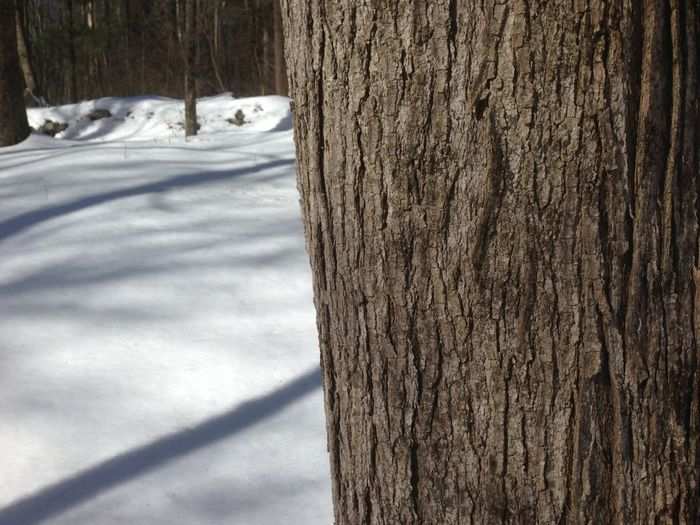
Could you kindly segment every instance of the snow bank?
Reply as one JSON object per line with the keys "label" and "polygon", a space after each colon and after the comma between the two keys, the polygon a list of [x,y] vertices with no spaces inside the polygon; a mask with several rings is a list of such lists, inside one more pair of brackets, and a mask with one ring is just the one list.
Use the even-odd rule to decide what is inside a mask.
{"label": "snow bank", "polygon": [[[29,123],[35,129],[39,129],[47,120],[68,124],[68,128],[55,138],[76,140],[129,141],[179,137],[184,134],[184,101],[159,97],[149,97],[108,98],[49,108],[33,108],[28,110]],[[274,96],[235,99],[229,94],[198,99],[197,108],[201,135],[217,134],[232,132],[244,133],[274,131],[287,131],[291,129],[291,120],[289,98]],[[111,116],[94,120],[88,116],[96,110],[107,110]],[[242,117],[237,120],[236,115],[240,110]]]}

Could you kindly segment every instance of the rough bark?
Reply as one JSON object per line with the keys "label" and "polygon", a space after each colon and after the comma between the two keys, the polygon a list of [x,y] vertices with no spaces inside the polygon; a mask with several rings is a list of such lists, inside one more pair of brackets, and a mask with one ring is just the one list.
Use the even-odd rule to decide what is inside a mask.
{"label": "rough bark", "polygon": [[23,96],[23,84],[17,49],[17,40],[14,2],[10,0],[0,0],[0,146],[8,146],[23,141],[30,133]]}
{"label": "rough bark", "polygon": [[699,524],[700,373],[698,366],[700,311],[698,113],[699,9],[697,0],[492,1],[460,0],[358,2],[347,0],[282,0],[295,115],[299,188],[313,276],[324,385],[336,524]]}

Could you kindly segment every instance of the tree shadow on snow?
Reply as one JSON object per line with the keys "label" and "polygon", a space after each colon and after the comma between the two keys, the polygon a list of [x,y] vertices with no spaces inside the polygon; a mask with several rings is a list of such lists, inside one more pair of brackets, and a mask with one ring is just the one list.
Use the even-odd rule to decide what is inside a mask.
{"label": "tree shadow on snow", "polygon": [[108,202],[131,197],[159,193],[179,188],[197,186],[224,181],[236,177],[248,175],[268,170],[292,165],[294,160],[273,160],[267,162],[236,170],[232,170],[210,173],[197,173],[181,175],[150,183],[143,184],[123,189],[115,190],[82,197],[66,202],[39,208],[28,212],[22,213],[0,222],[0,241],[4,240],[44,222],[66,215]]}
{"label": "tree shadow on snow", "polygon": [[114,457],[20,500],[0,510],[0,525],[33,525],[60,514],[118,485],[138,477],[181,457],[228,438],[265,419],[281,412],[284,408],[321,387],[320,369],[315,368],[278,389],[266,395],[244,403],[224,414],[208,420],[192,428],[171,434],[138,448]]}

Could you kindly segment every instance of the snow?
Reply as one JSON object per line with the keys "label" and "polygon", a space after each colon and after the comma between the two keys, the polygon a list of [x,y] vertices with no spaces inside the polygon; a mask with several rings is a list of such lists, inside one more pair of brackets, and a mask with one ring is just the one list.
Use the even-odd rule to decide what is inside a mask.
{"label": "snow", "polygon": [[[28,110],[30,124],[37,128],[47,119],[70,123],[55,139],[35,133],[21,145],[0,150],[0,446],[0,525],[50,524],[57,525],[167,524],[324,525],[333,522],[311,287],[294,178],[294,154],[288,99],[280,97],[237,99],[223,95],[198,102],[201,134],[186,141],[182,135],[183,102],[159,97],[109,98],[67,106]],[[92,121],[84,115],[97,108],[110,110],[112,117]],[[239,109],[246,115],[242,127],[229,123]]]}

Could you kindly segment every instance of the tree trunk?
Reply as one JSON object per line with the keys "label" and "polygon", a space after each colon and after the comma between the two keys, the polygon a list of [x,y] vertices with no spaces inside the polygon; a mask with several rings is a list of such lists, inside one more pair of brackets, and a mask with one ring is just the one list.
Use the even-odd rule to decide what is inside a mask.
{"label": "tree trunk", "polygon": [[76,102],[78,97],[77,82],[77,61],[75,35],[75,25],[73,0],[67,0],[67,13],[68,53],[68,81],[67,85],[69,90],[67,96],[69,102]]}
{"label": "tree trunk", "polygon": [[269,66],[268,62],[269,52],[269,33],[267,21],[263,15],[268,12],[263,5],[261,0],[255,0],[253,15],[254,19],[255,37],[259,44],[259,52],[257,65],[259,80],[259,94],[264,95],[268,94],[267,85],[268,87],[268,78]]}
{"label": "tree trunk", "polygon": [[275,90],[276,94],[285,96],[288,95],[287,75],[284,51],[284,38],[282,28],[282,20],[280,0],[272,0],[273,6],[274,58]]}
{"label": "tree trunk", "polygon": [[132,95],[131,89],[133,85],[132,56],[131,50],[132,46],[131,38],[132,16],[131,18],[130,0],[123,0],[122,5],[122,10],[124,29],[124,67],[126,86],[125,95]]}
{"label": "tree trunk", "polygon": [[698,5],[697,0],[552,2],[451,0],[359,3],[339,0],[283,0],[304,221],[312,268],[324,383],[336,525],[387,524],[700,524],[699,490],[700,390],[698,347],[700,335],[699,170]]}
{"label": "tree trunk", "polygon": [[31,63],[25,37],[24,31],[19,14],[18,3],[16,3],[15,16],[16,24],[17,48],[19,61],[26,89],[28,90],[33,100],[38,95],[35,77]]}
{"label": "tree trunk", "polygon": [[185,26],[183,35],[184,53],[184,65],[185,72],[184,77],[185,83],[184,87],[185,99],[185,136],[197,135],[196,92],[196,83],[194,79],[193,68],[196,58],[196,45],[195,41],[196,27],[196,0],[184,0],[184,20]]}
{"label": "tree trunk", "polygon": [[16,21],[15,4],[11,1],[1,1],[0,6],[0,147],[12,145],[20,142],[26,138],[30,133],[23,96],[23,84],[17,48]]}

